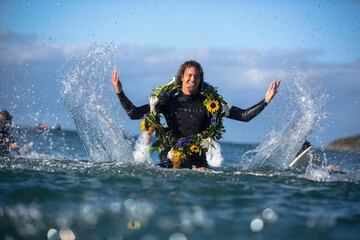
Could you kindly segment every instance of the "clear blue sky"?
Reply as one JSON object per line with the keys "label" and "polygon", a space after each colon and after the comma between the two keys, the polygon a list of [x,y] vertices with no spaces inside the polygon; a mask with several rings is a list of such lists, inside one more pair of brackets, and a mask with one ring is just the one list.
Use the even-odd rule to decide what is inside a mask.
{"label": "clear blue sky", "polygon": [[[243,102],[242,107],[249,106],[262,97],[268,84],[275,75],[282,71],[279,67],[284,62],[306,61],[313,77],[329,96],[328,118],[323,136],[325,142],[337,137],[360,133],[360,125],[357,120],[360,116],[359,98],[360,92],[359,86],[360,36],[360,1],[162,1],[2,1],[0,3],[0,49],[3,55],[0,64],[3,70],[0,76],[1,86],[0,108],[10,108],[19,122],[33,124],[34,120],[51,121],[49,116],[60,115],[56,118],[66,122],[65,110],[58,105],[59,85],[48,86],[45,79],[54,79],[60,77],[50,69],[58,66],[71,47],[91,44],[112,42],[125,49],[128,55],[120,54],[118,60],[126,70],[122,71],[127,79],[160,78],[157,83],[144,83],[144,88],[137,95],[136,88],[138,83],[128,82],[126,86],[129,94],[136,103],[144,103],[147,94],[154,85],[162,82],[173,74],[183,59],[195,58],[201,60],[209,78],[233,102]],[[252,123],[241,128],[242,136],[239,140],[236,135],[225,135],[225,139],[233,141],[259,141],[260,126],[266,123],[265,119]],[[32,88],[27,95],[34,103],[41,102],[43,110],[34,117],[28,118],[32,110],[14,107],[21,105],[15,92],[20,90],[19,82],[26,89]],[[156,59],[164,66],[160,75],[156,75],[157,70],[145,59]],[[131,68],[142,69],[144,72],[131,73]],[[236,123],[227,123],[231,133]],[[243,89],[247,90],[246,94],[236,94]],[[164,65],[170,62],[173,66]],[[225,72],[219,74],[218,69]],[[56,112],[48,113],[57,108]],[[25,71],[27,65],[31,67]]]}

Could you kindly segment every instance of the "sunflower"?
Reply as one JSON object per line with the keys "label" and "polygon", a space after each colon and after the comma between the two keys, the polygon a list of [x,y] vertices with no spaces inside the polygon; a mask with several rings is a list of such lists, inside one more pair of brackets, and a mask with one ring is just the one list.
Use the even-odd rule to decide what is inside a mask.
{"label": "sunflower", "polygon": [[146,132],[144,131],[148,131],[148,124],[146,119],[145,118],[141,120],[140,127],[141,131]]}
{"label": "sunflower", "polygon": [[183,157],[181,152],[177,150],[176,149],[173,153],[172,158],[172,162],[173,168],[181,168]]}
{"label": "sunflower", "polygon": [[214,113],[218,111],[220,109],[220,105],[218,101],[216,100],[206,100],[205,103],[206,109],[207,107],[208,112]]}
{"label": "sunflower", "polygon": [[191,145],[190,147],[190,151],[194,153],[199,153],[200,152],[200,148],[199,147],[195,145]]}

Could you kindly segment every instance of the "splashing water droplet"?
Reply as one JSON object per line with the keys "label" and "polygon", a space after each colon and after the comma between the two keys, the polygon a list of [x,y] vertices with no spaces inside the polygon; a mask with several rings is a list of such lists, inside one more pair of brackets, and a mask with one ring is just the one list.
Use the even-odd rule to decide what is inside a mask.
{"label": "splashing water droplet", "polygon": [[291,78],[284,99],[284,106],[277,107],[281,112],[277,115],[281,117],[275,124],[272,131],[267,134],[267,140],[257,146],[256,149],[249,151],[242,155],[239,167],[243,170],[272,169],[283,170],[288,168],[289,164],[294,158],[297,153],[308,136],[320,128],[320,122],[327,114],[322,110],[326,100],[325,94],[320,91],[312,80],[301,67],[290,69],[288,74]]}
{"label": "splashing water droplet", "polygon": [[62,97],[65,104],[71,114],[76,126],[79,135],[85,148],[92,159],[97,160],[115,160],[126,161],[131,159],[131,144],[125,137],[124,131],[114,119],[111,109],[114,103],[118,104],[118,102],[113,100],[114,94],[105,91],[110,83],[109,78],[113,64],[112,58],[115,45],[111,44],[106,46],[96,46],[89,50],[89,52],[75,63],[70,66],[70,70],[67,71],[65,79],[62,82],[63,86]]}

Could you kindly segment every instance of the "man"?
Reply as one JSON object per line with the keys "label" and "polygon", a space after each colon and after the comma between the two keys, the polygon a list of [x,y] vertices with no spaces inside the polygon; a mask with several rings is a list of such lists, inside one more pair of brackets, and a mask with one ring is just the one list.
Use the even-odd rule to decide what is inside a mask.
{"label": "man", "polygon": [[[162,161],[159,165],[162,167],[197,168],[207,168],[206,153],[211,143],[206,145],[208,139],[213,139],[217,140],[221,137],[222,129],[222,117],[226,117],[232,119],[242,121],[249,121],[259,114],[267,105],[275,95],[280,84],[280,81],[276,80],[272,82],[263,100],[257,104],[245,110],[234,106],[229,106],[222,98],[212,86],[204,82],[204,74],[201,65],[195,61],[191,60],[183,63],[178,72],[175,81],[154,91],[158,95],[150,97],[150,104],[143,105],[139,107],[134,106],[131,101],[127,98],[124,92],[117,72],[113,69],[112,76],[112,84],[117,94],[121,104],[131,119],[141,119],[144,115],[148,114],[153,117],[147,118],[157,127],[157,131],[159,132],[163,150],[160,156]],[[164,116],[168,127],[164,129],[158,120],[160,113]],[[180,159],[179,164],[177,159]]]}
{"label": "man", "polygon": [[11,131],[12,117],[8,111],[7,110],[3,110],[1,111],[0,112],[0,156],[2,157],[9,156],[10,152],[10,149],[15,150],[17,147],[15,140],[11,135]]}

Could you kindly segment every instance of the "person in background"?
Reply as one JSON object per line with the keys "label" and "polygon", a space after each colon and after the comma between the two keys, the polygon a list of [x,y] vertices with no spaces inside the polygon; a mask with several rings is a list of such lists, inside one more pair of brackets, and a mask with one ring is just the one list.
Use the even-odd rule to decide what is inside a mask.
{"label": "person in background", "polygon": [[0,113],[0,155],[1,157],[5,157],[10,155],[10,150],[15,150],[17,149],[17,145],[15,140],[11,134],[12,117],[8,111],[3,109]]}

